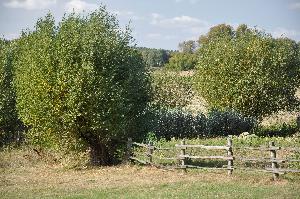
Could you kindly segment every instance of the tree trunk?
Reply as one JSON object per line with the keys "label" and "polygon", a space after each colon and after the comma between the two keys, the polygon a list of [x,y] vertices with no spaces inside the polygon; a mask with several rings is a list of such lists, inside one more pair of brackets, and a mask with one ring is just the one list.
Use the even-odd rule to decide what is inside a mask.
{"label": "tree trunk", "polygon": [[102,142],[101,141],[97,136],[91,133],[81,133],[81,136],[86,142],[88,144],[90,148],[90,164],[93,165],[103,165],[108,166],[106,165],[111,165],[113,161],[112,160],[108,145]]}
{"label": "tree trunk", "polygon": [[91,148],[90,155],[90,163],[93,165],[111,165],[112,163],[112,158],[110,156],[108,147],[104,144],[98,143],[92,143],[94,144],[90,144],[90,150]]}

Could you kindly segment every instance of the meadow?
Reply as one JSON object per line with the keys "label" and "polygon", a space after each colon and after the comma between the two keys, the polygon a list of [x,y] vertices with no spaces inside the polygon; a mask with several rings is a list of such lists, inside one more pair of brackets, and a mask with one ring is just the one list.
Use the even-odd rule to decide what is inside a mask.
{"label": "meadow", "polygon": [[123,164],[123,165],[108,167],[87,167],[68,169],[52,161],[43,159],[36,154],[25,150],[14,150],[9,153],[5,152],[0,153],[1,160],[0,177],[0,192],[1,198],[230,198],[299,198],[300,194],[300,175],[285,175],[277,181],[273,181],[269,174],[258,172],[251,172],[235,171],[233,175],[229,177],[224,171],[188,170],[187,174],[179,170],[164,170],[153,167]]}

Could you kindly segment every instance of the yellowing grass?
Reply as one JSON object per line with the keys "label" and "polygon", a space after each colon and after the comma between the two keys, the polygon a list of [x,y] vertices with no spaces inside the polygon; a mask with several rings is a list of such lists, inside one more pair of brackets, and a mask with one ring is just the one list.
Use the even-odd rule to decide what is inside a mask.
{"label": "yellowing grass", "polygon": [[[28,162],[15,164],[2,164],[0,167],[0,198],[217,198],[296,198],[300,196],[300,175],[289,175],[283,176],[280,180],[275,182],[271,179],[271,175],[263,173],[235,171],[232,177],[227,176],[226,171],[220,171],[188,170],[187,174],[179,170],[164,170],[151,167],[146,167],[130,165],[125,165],[109,167],[97,167],[81,169],[66,169],[60,165],[51,163],[45,163],[36,161],[34,165]],[[0,152],[0,156],[5,157],[7,152]],[[10,161],[6,157],[3,161]],[[11,161],[17,161],[14,157]],[[21,155],[21,151],[17,154]]]}

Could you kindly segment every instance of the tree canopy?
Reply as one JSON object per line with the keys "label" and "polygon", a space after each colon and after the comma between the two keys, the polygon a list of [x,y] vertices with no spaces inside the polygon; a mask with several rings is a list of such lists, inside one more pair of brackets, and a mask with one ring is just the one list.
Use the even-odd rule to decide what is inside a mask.
{"label": "tree canopy", "polygon": [[147,48],[143,47],[138,47],[140,48],[137,48],[140,53],[141,51],[142,57],[147,67],[161,67],[169,61],[171,51],[166,50],[162,49]]}
{"label": "tree canopy", "polygon": [[0,146],[4,145],[11,141],[19,124],[19,121],[17,116],[16,107],[16,97],[12,82],[13,78],[13,65],[12,65],[14,54],[14,47],[13,43],[0,39]]}
{"label": "tree canopy", "polygon": [[198,40],[198,45],[200,46],[209,43],[210,41],[217,40],[221,38],[227,37],[230,38],[234,35],[234,31],[232,27],[230,25],[224,24],[221,24],[214,26],[210,28],[209,32],[205,35],[201,35]]}
{"label": "tree canopy", "polygon": [[185,71],[194,69],[196,64],[197,64],[197,57],[195,54],[187,53],[173,53],[169,61],[165,66],[168,69],[178,71]]}
{"label": "tree canopy", "polygon": [[128,136],[137,136],[140,131],[139,121],[149,98],[149,80],[142,58],[135,48],[131,46],[131,39],[130,30],[121,31],[116,18],[108,13],[104,7],[100,7],[97,11],[93,12],[86,16],[82,16],[74,14],[66,15],[57,27],[51,14],[38,21],[33,32],[24,32],[18,43],[18,49],[17,58],[14,64],[16,69],[15,83],[17,95],[17,108],[20,116],[26,125],[32,127],[28,137],[33,143],[45,146],[56,147],[63,146],[69,150],[87,146],[91,148],[92,154],[95,158],[97,163],[106,164],[111,164],[116,154],[117,147],[116,142],[123,140]]}
{"label": "tree canopy", "polygon": [[180,52],[185,53],[193,53],[195,52],[197,47],[196,42],[192,40],[187,40],[189,41],[184,41],[180,43],[179,43],[178,47]]}
{"label": "tree canopy", "polygon": [[[222,108],[232,108],[248,116],[252,116],[260,118],[283,109],[293,108],[298,102],[294,95],[296,90],[299,86],[300,63],[299,54],[299,47],[295,41],[286,38],[276,39],[262,31],[240,26],[236,31],[232,31],[232,28],[227,25],[220,25],[211,29],[213,33],[218,29],[222,30],[217,32],[221,34],[208,42],[202,42],[198,55],[199,55],[195,85],[199,92],[207,101],[211,107]],[[210,32],[202,38],[210,38],[213,34]]]}

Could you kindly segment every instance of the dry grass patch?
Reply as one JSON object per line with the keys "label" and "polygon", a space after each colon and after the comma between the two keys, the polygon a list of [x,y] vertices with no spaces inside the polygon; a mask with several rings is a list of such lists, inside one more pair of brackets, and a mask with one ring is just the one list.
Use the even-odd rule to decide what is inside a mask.
{"label": "dry grass patch", "polygon": [[[213,198],[215,193],[220,194],[220,198],[226,198],[236,191],[249,196],[254,192],[260,196],[268,195],[268,190],[278,190],[278,194],[283,197],[300,195],[300,176],[294,175],[287,176],[276,182],[272,181],[270,174],[251,172],[234,171],[234,175],[229,177],[225,171],[188,170],[187,174],[179,170],[164,170],[151,167],[132,165],[124,165],[109,167],[91,167],[75,169],[67,169],[61,164],[55,164],[50,161],[46,162],[40,159],[33,152],[30,161],[27,156],[23,157],[22,151],[11,152],[14,156],[8,155],[7,152],[0,152],[0,157],[7,162],[2,162],[0,169],[0,198],[96,198],[185,198],[194,194],[206,194],[207,198]],[[10,164],[6,161],[12,161]],[[25,155],[29,155],[26,151]]]}

